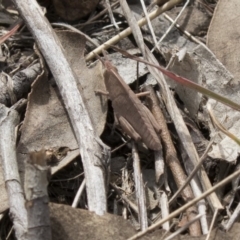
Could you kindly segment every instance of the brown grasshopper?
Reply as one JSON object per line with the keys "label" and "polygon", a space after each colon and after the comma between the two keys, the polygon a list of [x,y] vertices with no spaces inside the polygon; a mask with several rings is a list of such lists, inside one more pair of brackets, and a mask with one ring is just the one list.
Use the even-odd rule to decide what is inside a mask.
{"label": "brown grasshopper", "polygon": [[[111,64],[108,60],[103,61],[98,55],[98,58],[103,64],[105,68],[103,74],[105,83],[109,98],[112,102],[113,108],[121,126],[126,133],[136,141],[142,140],[146,146],[153,150],[161,150],[161,144],[159,138],[157,134],[160,130],[158,124],[154,118],[149,110],[145,107],[119,74],[117,68]],[[106,57],[106,54],[103,55]]]}

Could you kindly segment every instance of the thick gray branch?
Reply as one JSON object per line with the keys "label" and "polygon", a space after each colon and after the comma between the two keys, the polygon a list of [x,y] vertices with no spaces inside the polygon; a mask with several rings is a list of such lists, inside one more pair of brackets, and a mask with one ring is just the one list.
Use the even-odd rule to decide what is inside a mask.
{"label": "thick gray branch", "polygon": [[87,110],[84,104],[84,101],[77,87],[75,74],[72,70],[71,67],[65,57],[63,49],[55,33],[47,20],[44,16],[39,6],[35,0],[31,0],[19,1],[15,0],[14,2],[28,27],[35,39],[41,52],[43,55],[54,77],[68,113],[79,145],[85,173],[88,201],[88,206],[90,211],[94,211],[98,214],[103,214],[106,210],[106,205],[105,170],[101,166],[101,161],[98,160],[102,158],[101,147],[97,141],[91,121]]}
{"label": "thick gray branch", "polygon": [[14,110],[8,108],[1,104],[0,107],[0,158],[2,165],[4,176],[5,181],[6,189],[8,193],[9,205],[11,218],[12,218],[16,236],[18,240],[22,240],[26,239],[27,225],[27,213],[25,207],[25,202],[22,188],[21,186],[16,157],[15,134],[15,128],[18,123],[20,119],[18,113]]}

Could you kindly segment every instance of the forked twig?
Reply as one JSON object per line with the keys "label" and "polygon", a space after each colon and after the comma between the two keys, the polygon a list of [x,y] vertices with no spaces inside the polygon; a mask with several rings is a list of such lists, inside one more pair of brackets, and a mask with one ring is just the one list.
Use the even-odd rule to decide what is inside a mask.
{"label": "forked twig", "polygon": [[141,230],[145,230],[148,226],[147,213],[146,201],[145,190],[141,171],[140,160],[135,143],[132,140],[132,153],[133,159],[134,175],[135,187],[136,197],[138,208],[138,212],[139,212],[138,216],[141,229]]}

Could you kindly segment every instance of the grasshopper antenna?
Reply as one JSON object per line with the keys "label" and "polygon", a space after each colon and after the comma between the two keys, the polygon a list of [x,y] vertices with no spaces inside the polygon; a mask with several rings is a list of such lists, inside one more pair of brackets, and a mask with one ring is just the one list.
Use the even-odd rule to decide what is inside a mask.
{"label": "grasshopper antenna", "polygon": [[107,51],[103,49],[102,52],[102,53],[104,57],[104,59],[103,59],[96,53],[94,53],[97,59],[99,59],[106,68],[110,70],[111,69],[115,69],[113,70],[117,71],[117,68],[113,66],[109,60],[108,56],[107,55],[108,52]]}
{"label": "grasshopper antenna", "polygon": [[97,53],[93,52],[97,59],[100,60],[104,65],[104,61]]}

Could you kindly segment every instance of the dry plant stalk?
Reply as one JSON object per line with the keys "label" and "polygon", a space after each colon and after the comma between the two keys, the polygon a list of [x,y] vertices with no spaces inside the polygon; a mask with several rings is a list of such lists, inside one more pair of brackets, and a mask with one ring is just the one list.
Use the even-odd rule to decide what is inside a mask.
{"label": "dry plant stalk", "polygon": [[147,212],[146,201],[145,190],[141,171],[140,160],[135,143],[132,140],[132,151],[133,161],[134,173],[135,187],[136,197],[138,208],[139,215],[138,216],[141,229],[141,230],[145,230],[148,226]]}
{"label": "dry plant stalk", "polygon": [[[124,15],[126,19],[131,30],[137,45],[143,54],[144,57],[144,42],[142,34],[140,28],[136,19],[132,13],[132,12],[126,0],[120,0],[121,7]],[[147,17],[146,18],[147,20]]]}
{"label": "dry plant stalk", "polygon": [[119,28],[115,20],[111,7],[109,0],[105,0],[105,3],[107,7],[108,12],[111,22],[115,27],[118,31],[119,29]]}
{"label": "dry plant stalk", "polygon": [[[163,147],[165,152],[165,159],[167,164],[171,170],[176,184],[179,189],[186,181],[187,177],[183,170],[179,160],[178,160],[176,151],[174,146],[163,115],[160,109],[158,101],[156,96],[151,86],[146,86],[142,89],[145,91],[149,91],[150,93],[146,98],[151,112],[152,112],[158,123],[161,127],[161,131],[160,135],[162,140]],[[181,195],[186,203],[194,199],[194,196],[190,186],[189,185],[182,191]],[[201,236],[201,229],[198,220],[188,227],[192,236]],[[187,217],[189,221],[193,220],[197,214],[197,207],[193,206],[186,210]]]}

